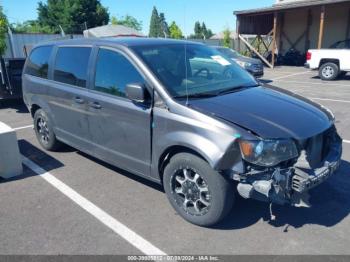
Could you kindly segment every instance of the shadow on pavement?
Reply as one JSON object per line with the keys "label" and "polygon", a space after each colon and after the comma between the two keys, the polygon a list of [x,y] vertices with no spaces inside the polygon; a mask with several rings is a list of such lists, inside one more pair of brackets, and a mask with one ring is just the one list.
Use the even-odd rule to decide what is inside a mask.
{"label": "shadow on pavement", "polygon": [[[230,214],[219,224],[212,228],[222,230],[230,230],[246,228],[256,223],[262,219],[267,222],[272,226],[277,228],[284,227],[283,231],[288,233],[288,227],[300,228],[307,224],[312,224],[327,227],[331,227],[337,224],[347,217],[350,211],[350,181],[349,177],[350,169],[350,163],[343,160],[338,172],[332,176],[324,183],[310,191],[310,198],[311,208],[297,208],[289,206],[283,206],[273,205],[273,213],[276,217],[275,221],[270,220],[269,204],[253,200],[246,200],[236,195],[236,202]],[[19,140],[21,154],[28,158],[47,171],[55,170],[65,165],[59,161],[25,140]],[[163,192],[161,185],[120,169],[81,152],[77,153],[117,173],[127,177],[159,191]],[[33,172],[26,172],[22,175],[8,180],[0,179],[0,184],[27,178],[33,176],[38,175]],[[59,152],[71,152],[77,150],[67,147]]]}
{"label": "shadow on pavement", "polygon": [[[339,77],[334,80],[330,81],[324,81],[327,82],[331,82],[345,80],[350,80],[350,73],[347,74],[347,75]],[[319,79],[320,81],[320,78],[317,74],[316,76],[313,76],[312,79]]]}
{"label": "shadow on pavement", "polygon": [[[57,169],[64,166],[64,164],[52,157],[42,150],[33,145],[27,141],[25,140],[19,140],[18,142],[21,154],[29,159],[35,163],[48,172],[52,170]],[[28,178],[29,177],[35,176],[39,175],[33,172],[27,172],[25,171],[29,169],[28,168],[24,166],[24,172],[22,175],[12,178],[8,179],[4,179],[0,178],[0,184],[3,183],[8,183],[14,181]]]}
{"label": "shadow on pavement", "polygon": [[338,172],[332,176],[324,183],[315,188],[310,191],[310,198],[311,208],[299,208],[287,206],[272,205],[273,214],[277,217],[274,221],[270,220],[269,204],[252,200],[246,200],[238,196],[236,198],[236,202],[230,214],[225,220],[214,228],[223,230],[234,229],[239,229],[251,226],[256,223],[261,219],[267,222],[274,227],[284,227],[284,232],[288,232],[288,227],[300,228],[307,224],[313,224],[327,227],[331,227],[337,224],[347,217],[350,211],[350,181],[349,177],[350,169],[350,163],[346,161],[342,161],[341,166]]}
{"label": "shadow on pavement", "polygon": [[145,185],[161,192],[165,192],[164,191],[161,185],[148,179],[129,172],[109,164],[92,156],[86,154],[82,152],[78,151],[78,154],[96,163],[117,173],[119,173],[115,175],[122,175]]}
{"label": "shadow on pavement", "polygon": [[15,109],[16,111],[16,113],[29,113],[29,112],[22,99],[14,99],[16,100],[12,100],[0,101],[0,109],[4,109],[8,108]]}

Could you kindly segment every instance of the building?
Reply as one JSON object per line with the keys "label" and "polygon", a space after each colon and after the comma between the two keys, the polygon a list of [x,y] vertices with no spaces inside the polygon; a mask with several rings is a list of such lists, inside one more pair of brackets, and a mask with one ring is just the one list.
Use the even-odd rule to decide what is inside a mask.
{"label": "building", "polygon": [[[350,0],[277,0],[275,4],[271,7],[248,10],[238,11],[233,12],[237,18],[237,32],[239,36],[243,34],[250,34],[259,36],[266,35],[271,36],[271,43],[267,44],[272,52],[272,56],[270,60],[270,66],[274,67],[275,55],[282,55],[292,49],[296,50],[303,54],[310,48],[326,48],[338,41],[350,38]],[[250,43],[246,43],[242,40],[248,46]]]}

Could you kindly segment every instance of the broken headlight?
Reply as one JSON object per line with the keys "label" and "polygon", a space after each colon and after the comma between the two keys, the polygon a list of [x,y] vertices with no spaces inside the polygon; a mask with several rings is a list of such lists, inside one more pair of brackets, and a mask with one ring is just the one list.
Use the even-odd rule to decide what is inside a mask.
{"label": "broken headlight", "polygon": [[243,159],[250,163],[260,166],[268,167],[276,165],[284,161],[298,157],[298,152],[295,143],[291,140],[285,139],[280,140],[241,140],[239,141],[241,152]]}

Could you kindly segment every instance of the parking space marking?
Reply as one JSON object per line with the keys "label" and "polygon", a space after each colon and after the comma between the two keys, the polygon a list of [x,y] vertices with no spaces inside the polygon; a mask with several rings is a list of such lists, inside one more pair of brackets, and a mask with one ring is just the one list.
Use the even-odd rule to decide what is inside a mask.
{"label": "parking space marking", "polygon": [[325,86],[325,87],[329,86],[350,87],[350,85],[334,83],[328,83],[321,82],[317,83],[313,82],[297,81],[289,80],[279,80],[279,78],[274,78],[276,79],[271,79],[271,80],[284,83],[288,83],[303,84],[312,85]]}
{"label": "parking space marking", "polygon": [[345,100],[333,99],[324,98],[310,97],[309,99],[315,100],[326,101],[337,102],[346,103],[350,103],[350,102],[349,100]]}
{"label": "parking space marking", "polygon": [[40,176],[50,184],[74,202],[97,219],[98,220],[139,250],[146,255],[168,255],[161,250],[117,220],[85,198],[78,193],[67,185],[26,157],[22,156],[22,160],[24,165],[25,165]]}
{"label": "parking space marking", "polygon": [[305,72],[300,72],[286,75],[270,79],[274,81],[277,80],[282,79],[294,76],[306,74],[310,73],[312,71],[307,71]]}
{"label": "parking space marking", "polygon": [[29,126],[25,126],[14,128],[12,129],[15,130],[15,131],[29,128],[34,128],[34,126],[32,125],[27,125]]}
{"label": "parking space marking", "polygon": [[346,143],[350,144],[350,140],[343,140],[344,143]]}

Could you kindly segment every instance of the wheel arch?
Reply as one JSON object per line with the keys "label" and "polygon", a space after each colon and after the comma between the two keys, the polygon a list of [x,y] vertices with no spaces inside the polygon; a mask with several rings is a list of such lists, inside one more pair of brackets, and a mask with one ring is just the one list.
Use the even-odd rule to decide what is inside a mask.
{"label": "wheel arch", "polygon": [[324,58],[320,60],[319,69],[323,64],[328,63],[333,63],[337,65],[339,68],[340,64],[340,63],[339,59],[333,58]]}
{"label": "wheel arch", "polygon": [[174,155],[181,153],[189,153],[194,155],[202,159],[208,163],[209,164],[211,164],[211,161],[201,152],[197,149],[192,148],[188,146],[180,145],[173,145],[168,147],[167,147],[160,156],[158,162],[158,171],[159,177],[161,182],[163,182],[163,176],[164,170],[166,166]]}
{"label": "wheel arch", "polygon": [[30,112],[33,119],[34,118],[35,112],[40,109],[42,108],[37,104],[32,104],[30,108]]}

